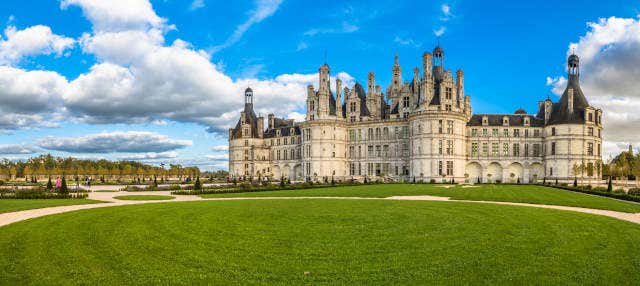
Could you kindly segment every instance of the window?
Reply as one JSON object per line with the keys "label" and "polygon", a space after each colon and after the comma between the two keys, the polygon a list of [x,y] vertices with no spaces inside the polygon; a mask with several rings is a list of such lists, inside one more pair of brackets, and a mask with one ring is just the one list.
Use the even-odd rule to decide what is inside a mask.
{"label": "window", "polygon": [[483,156],[487,156],[488,154],[488,143],[483,143],[482,148],[482,154]]}
{"label": "window", "polygon": [[601,156],[601,145],[599,144],[597,144],[597,155],[598,157]]}
{"label": "window", "polygon": [[284,141],[284,145],[288,145],[288,138],[284,138],[283,141]]}
{"label": "window", "polygon": [[503,156],[509,156],[509,144],[507,143],[503,143]]}
{"label": "window", "polygon": [[594,131],[593,127],[588,127],[588,134],[589,136],[593,136],[594,135]]}
{"label": "window", "polygon": [[375,153],[376,157],[381,157],[381,147],[380,145],[376,145],[375,148]]}
{"label": "window", "polygon": [[541,145],[539,144],[534,144],[533,147],[533,156],[535,157],[539,157],[541,154]]}
{"label": "window", "polygon": [[402,146],[402,152],[403,156],[408,156],[409,154],[409,145],[407,143],[403,143]]}
{"label": "window", "polygon": [[408,126],[403,126],[402,129],[403,135],[402,133],[403,138],[408,138],[409,136],[409,130]]}
{"label": "window", "polygon": [[355,141],[356,137],[355,132],[355,130],[349,130],[349,140],[351,141]]}
{"label": "window", "polygon": [[403,105],[401,105],[405,108],[408,108],[409,106],[409,97],[403,97]]}
{"label": "window", "polygon": [[369,128],[367,132],[367,138],[368,140],[372,140],[374,136],[373,129],[371,128]]}
{"label": "window", "polygon": [[447,134],[453,134],[454,124],[452,120],[448,120],[447,123]]}
{"label": "window", "polygon": [[513,146],[513,156],[515,157],[519,157],[520,155],[520,144],[518,143],[514,143]]}
{"label": "window", "polygon": [[358,140],[362,140],[362,130],[358,129]]}
{"label": "window", "polygon": [[524,147],[524,156],[527,157],[529,156],[529,144],[525,144]]}
{"label": "window", "polygon": [[356,116],[350,116],[350,122],[356,122],[357,120],[356,121]]}
{"label": "window", "polygon": [[279,150],[277,150],[277,160],[280,160],[281,158],[281,151]]}
{"label": "window", "polygon": [[356,112],[357,110],[356,106],[356,102],[351,102],[349,106],[350,106],[350,112]]}
{"label": "window", "polygon": [[478,133],[478,130],[474,128],[474,129],[471,130],[471,136],[473,137],[477,137]]}
{"label": "window", "polygon": [[244,140],[244,146],[247,147],[249,146],[249,141],[248,140]]}
{"label": "window", "polygon": [[509,130],[507,129],[503,129],[503,137],[507,138],[508,136],[509,138]]}
{"label": "window", "polygon": [[529,136],[529,129],[525,129],[525,138],[528,138]]}
{"label": "window", "polygon": [[358,146],[358,158],[361,158],[362,156],[362,146]]}
{"label": "window", "polygon": [[497,128],[493,128],[495,129],[492,129],[492,136],[495,137],[499,137],[499,130]]}
{"label": "window", "polygon": [[383,139],[389,139],[389,129],[386,127],[384,127],[383,130]]}
{"label": "window", "polygon": [[553,167],[550,167],[549,170],[549,175],[552,176],[553,176]]}
{"label": "window", "polygon": [[283,159],[286,160],[287,160],[288,156],[288,151],[287,150],[283,150]]}
{"label": "window", "polygon": [[388,158],[388,156],[389,146],[387,145],[383,145],[383,150],[382,155],[384,158]]}
{"label": "window", "polygon": [[403,114],[403,118],[406,118],[404,119],[408,118],[409,114],[408,112],[404,112]]}
{"label": "window", "polygon": [[445,90],[445,97],[447,100],[451,100],[452,98],[452,88],[448,87],[446,87]]}
{"label": "window", "polygon": [[536,129],[534,131],[534,137],[540,137],[540,130]]}
{"label": "window", "polygon": [[443,171],[443,163],[442,161],[438,161],[438,173],[439,175],[443,175],[444,174]]}
{"label": "window", "polygon": [[476,156],[478,156],[479,143],[475,142],[473,142],[471,148],[471,155],[475,157]]}
{"label": "window", "polygon": [[355,163],[351,163],[350,166],[350,175],[355,175],[356,173],[356,165]]}
{"label": "window", "polygon": [[438,143],[438,154],[442,155],[443,153],[443,140],[439,140]]}
{"label": "window", "polygon": [[446,174],[449,176],[453,176],[453,161],[447,161],[447,165]]}
{"label": "window", "polygon": [[491,150],[491,155],[497,157],[499,154],[499,147],[498,143],[494,143],[496,142],[492,143]]}
{"label": "window", "polygon": [[513,137],[520,137],[520,129],[514,129],[513,132]]}
{"label": "window", "polygon": [[438,133],[442,134],[443,132],[443,122],[442,120],[438,120]]}
{"label": "window", "polygon": [[446,104],[445,106],[445,110],[448,111],[452,111],[452,106],[450,104]]}
{"label": "window", "polygon": [[376,128],[375,131],[375,138],[376,140],[380,140],[381,138],[381,130],[380,128]]}
{"label": "window", "polygon": [[552,134],[550,135],[555,136],[556,135],[556,131],[555,127],[552,127],[551,132]]}
{"label": "window", "polygon": [[552,142],[551,145],[551,154],[549,155],[555,155],[556,153],[556,142]]}
{"label": "window", "polygon": [[488,137],[488,129],[484,128],[482,131],[483,135],[483,137]]}
{"label": "window", "polygon": [[588,113],[588,120],[589,122],[593,122],[593,114],[592,113]]}
{"label": "window", "polygon": [[368,157],[370,158],[374,156],[374,146],[372,145],[370,145],[366,148],[368,148]]}
{"label": "window", "polygon": [[447,140],[447,145],[446,154],[448,155],[452,155],[453,153],[454,146],[453,145],[453,140]]}
{"label": "window", "polygon": [[315,109],[315,103],[314,101],[310,101],[309,103],[309,107],[310,111],[314,111]]}
{"label": "window", "polygon": [[593,143],[589,142],[588,144],[587,142],[587,155],[589,156],[593,156],[594,152],[593,151]]}
{"label": "window", "polygon": [[309,114],[309,119],[312,120],[314,120],[314,116],[312,113],[310,116]]}

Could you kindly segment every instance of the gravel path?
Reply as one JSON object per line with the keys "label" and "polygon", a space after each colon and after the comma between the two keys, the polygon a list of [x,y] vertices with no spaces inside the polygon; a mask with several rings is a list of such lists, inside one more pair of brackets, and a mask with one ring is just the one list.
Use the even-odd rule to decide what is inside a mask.
{"label": "gravel path", "polygon": [[[0,214],[0,227],[16,222],[49,215],[62,213],[79,210],[116,206],[155,203],[162,203],[192,201],[219,200],[219,201],[230,200],[280,200],[284,199],[288,200],[301,199],[347,199],[370,200],[396,200],[445,201],[475,203],[520,206],[554,209],[601,215],[640,224],[640,213],[634,214],[614,211],[564,206],[506,202],[486,201],[452,200],[448,197],[428,196],[394,196],[386,198],[341,197],[249,197],[227,198],[210,198],[204,199],[198,196],[186,195],[171,195],[169,191],[151,191],[149,192],[94,192],[89,194],[89,199],[105,201],[104,203],[81,205],[62,206],[27,210]],[[143,201],[121,200],[115,199],[114,197],[124,195],[166,195],[176,197],[172,200],[161,200]]]}

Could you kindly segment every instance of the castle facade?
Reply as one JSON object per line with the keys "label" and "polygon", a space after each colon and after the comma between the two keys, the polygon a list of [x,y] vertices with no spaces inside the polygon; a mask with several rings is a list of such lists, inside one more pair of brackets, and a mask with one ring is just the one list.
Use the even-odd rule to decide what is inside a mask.
{"label": "castle facade", "polygon": [[465,95],[464,72],[460,69],[453,73],[444,66],[444,50],[438,45],[432,53],[424,52],[422,59],[422,75],[417,67],[410,82],[404,81],[397,55],[391,70],[392,76],[391,84],[384,92],[376,82],[374,73],[369,72],[366,89],[359,82],[351,87],[343,87],[340,79],[335,79],[335,95],[330,88],[330,69],[326,63],[319,68],[319,82],[317,91],[311,84],[307,89],[306,120],[302,122],[278,118],[272,114],[268,115],[266,129],[264,118],[256,116],[253,107],[253,91],[248,87],[245,92],[245,105],[235,128],[229,129],[229,171],[231,177],[256,179],[261,178],[300,180],[370,180],[458,182],[520,182],[525,183],[545,180],[593,180],[601,176],[602,140],[602,110],[589,105],[579,85],[579,57],[570,55],[567,62],[568,74],[567,86],[558,103],[547,99],[539,102],[537,114],[529,114],[521,108],[510,114],[473,114],[469,95]]}

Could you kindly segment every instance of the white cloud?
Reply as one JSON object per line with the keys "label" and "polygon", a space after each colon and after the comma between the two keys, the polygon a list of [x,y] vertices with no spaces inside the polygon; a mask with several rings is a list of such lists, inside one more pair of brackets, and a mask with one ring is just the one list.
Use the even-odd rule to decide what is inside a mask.
{"label": "white cloud", "polygon": [[74,46],[75,41],[71,38],[61,36],[53,33],[49,26],[37,25],[20,30],[13,26],[8,26],[4,32],[4,38],[0,37],[0,65],[12,65],[27,57],[42,55],[49,55],[62,56],[66,50]]}
{"label": "white cloud", "polygon": [[[627,148],[628,144],[640,145],[640,133],[637,128],[640,124],[640,80],[640,52],[640,19],[611,17],[599,19],[597,22],[587,23],[589,30],[585,35],[581,36],[578,42],[570,44],[567,51],[567,56],[573,52],[580,56],[580,68],[581,86],[590,104],[603,109],[604,137],[605,141],[604,148],[605,158],[614,153]],[[554,94],[559,94],[565,89],[566,81],[565,77],[557,77],[546,80],[553,88]]]}
{"label": "white cloud", "polygon": [[446,27],[442,26],[437,29],[433,31],[435,36],[439,37],[442,36],[445,32],[446,31]]}
{"label": "white cloud", "polygon": [[442,14],[443,16],[439,19],[442,21],[448,21],[452,15],[451,13],[451,9],[450,5],[446,4],[442,4],[441,7]]}
{"label": "white cloud", "polygon": [[309,45],[305,42],[300,42],[297,47],[296,50],[297,51],[305,50],[305,49],[309,48]]}
{"label": "white cloud", "polygon": [[351,33],[355,32],[359,30],[358,26],[345,21],[343,21],[340,27],[334,28],[315,28],[308,30],[303,34],[306,36],[314,36],[320,34],[325,34],[346,33]]}
{"label": "white cloud", "polygon": [[413,39],[409,38],[402,38],[398,36],[397,35],[394,39],[394,42],[402,46],[408,46],[419,47],[423,44],[422,43],[414,41]]}
{"label": "white cloud", "polygon": [[283,0],[256,0],[256,8],[249,13],[249,19],[243,23],[236,27],[236,28],[230,37],[223,43],[211,49],[213,54],[214,53],[220,50],[228,47],[234,44],[239,41],[242,37],[252,26],[261,22],[267,18],[271,16],[277,11],[279,7]]}
{"label": "white cloud", "polygon": [[224,161],[228,160],[228,154],[226,153],[224,154],[213,154],[205,155],[205,157],[211,160],[218,161]]}
{"label": "white cloud", "polygon": [[113,0],[109,1],[99,0],[63,0],[59,3],[61,8],[66,9],[71,6],[76,5],[80,7],[85,15],[92,23],[94,31],[98,32],[134,30],[146,30],[152,28],[171,28],[166,26],[166,20],[158,16],[155,12],[151,4],[148,0]]}
{"label": "white cloud", "polygon": [[7,144],[3,145],[0,145],[0,154],[32,154],[37,152],[39,150],[36,147],[28,144]]}
{"label": "white cloud", "polygon": [[37,127],[48,127],[55,126],[56,122],[64,111],[62,96],[67,86],[67,82],[64,77],[54,72],[48,71],[28,71],[18,68],[6,66],[0,66],[0,132],[5,132],[18,129]]}
{"label": "white cloud", "polygon": [[218,146],[213,146],[211,149],[212,151],[217,152],[224,151],[228,151],[228,145],[216,145]]}
{"label": "white cloud", "polygon": [[38,146],[44,149],[51,150],[78,153],[115,153],[120,152],[124,153],[157,152],[164,152],[178,149],[193,145],[190,140],[178,140],[172,139],[165,135],[151,132],[139,131],[131,131],[123,132],[118,131],[114,132],[106,132],[76,137],[54,137],[50,136],[42,138],[37,141]]}
{"label": "white cloud", "polygon": [[174,151],[170,151],[166,152],[150,152],[138,154],[135,154],[124,156],[119,157],[120,160],[129,160],[131,161],[148,160],[169,159],[178,157],[178,153]]}
{"label": "white cloud", "polygon": [[205,1],[203,0],[194,0],[191,2],[190,9],[191,10],[197,10],[202,8],[205,7]]}

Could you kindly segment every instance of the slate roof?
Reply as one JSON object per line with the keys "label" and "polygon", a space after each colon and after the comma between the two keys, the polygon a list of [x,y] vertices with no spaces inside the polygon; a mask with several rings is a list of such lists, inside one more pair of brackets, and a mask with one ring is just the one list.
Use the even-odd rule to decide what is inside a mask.
{"label": "slate roof", "polygon": [[[245,106],[245,123],[249,124],[251,127],[251,133],[255,135],[255,134],[259,134],[257,133],[263,131],[258,129],[257,125],[258,119],[256,115],[253,110],[252,106],[246,105]],[[231,135],[233,139],[241,138],[242,136],[242,118],[240,118],[237,123],[234,129],[233,130]]]}
{"label": "slate roof", "polygon": [[509,126],[524,126],[524,118],[529,117],[531,127],[544,127],[544,119],[539,118],[534,115],[520,114],[477,114],[473,115],[467,124],[467,126],[482,126],[482,118],[487,115],[488,119],[488,126],[503,126],[503,119],[506,115],[509,120]]}
{"label": "slate roof", "polygon": [[[558,102],[552,105],[552,111],[548,123],[549,125],[560,124],[580,124],[585,123],[585,109],[590,106],[582,91],[579,84],[579,79],[578,75],[569,75],[569,79],[566,88]],[[573,90],[573,113],[569,113],[568,91],[571,87]]]}

